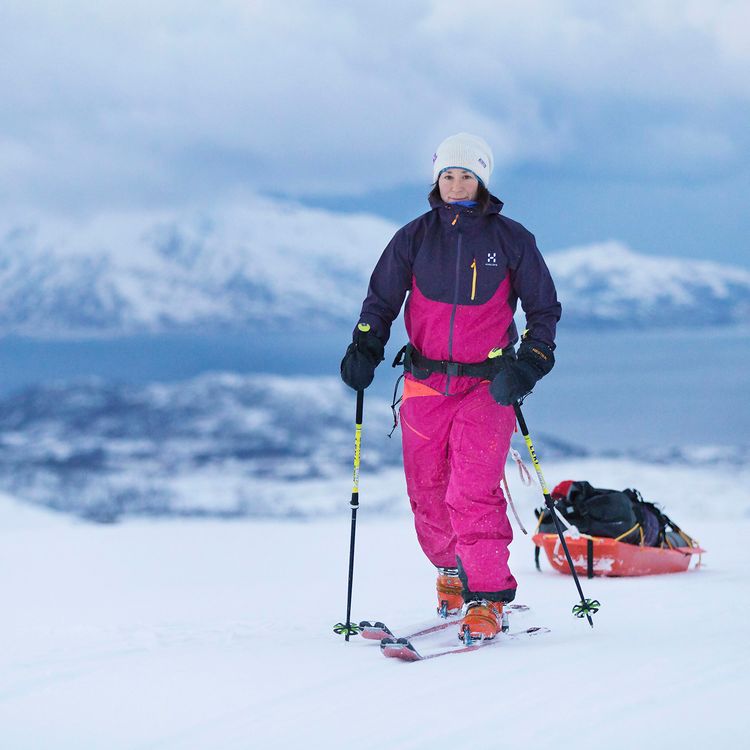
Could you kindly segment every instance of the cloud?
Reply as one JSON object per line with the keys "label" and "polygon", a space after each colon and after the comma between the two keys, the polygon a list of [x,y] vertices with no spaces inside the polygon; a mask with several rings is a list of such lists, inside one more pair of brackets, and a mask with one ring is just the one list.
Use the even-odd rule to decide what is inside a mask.
{"label": "cloud", "polygon": [[450,131],[478,131],[494,145],[499,171],[539,166],[560,171],[582,169],[601,175],[647,169],[653,176],[708,175],[746,167],[746,125],[750,100],[750,47],[747,3],[725,0],[709,4],[685,0],[636,1],[625,4],[543,0],[474,1],[470,7],[440,0],[409,3],[337,3],[320,0],[216,0],[209,4],[195,0],[33,2],[5,0],[0,27],[0,98],[0,188],[3,205],[46,205],[72,211],[125,203],[178,203],[213,200],[239,188],[313,195],[364,191],[430,180],[430,158],[435,145]]}

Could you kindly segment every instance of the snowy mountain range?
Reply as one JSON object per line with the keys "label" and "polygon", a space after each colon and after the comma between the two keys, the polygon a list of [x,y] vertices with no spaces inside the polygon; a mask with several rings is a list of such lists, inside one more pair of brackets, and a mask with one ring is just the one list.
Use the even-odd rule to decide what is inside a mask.
{"label": "snowy mountain range", "polygon": [[556,283],[563,306],[564,325],[571,328],[610,328],[683,327],[750,323],[750,271],[706,261],[693,261],[639,254],[619,242],[611,241],[548,254],[547,261]]}
{"label": "snowy mountain range", "polygon": [[[254,198],[213,212],[102,214],[87,222],[37,221],[0,228],[0,333],[45,338],[95,337],[194,330],[204,331],[293,327],[301,322],[314,327],[349,325],[357,314],[373,264],[397,227],[390,222],[372,216],[335,213],[267,199]],[[638,254],[618,242],[545,253],[564,306],[564,323],[568,328],[720,325],[750,322],[750,272],[717,264]]]}

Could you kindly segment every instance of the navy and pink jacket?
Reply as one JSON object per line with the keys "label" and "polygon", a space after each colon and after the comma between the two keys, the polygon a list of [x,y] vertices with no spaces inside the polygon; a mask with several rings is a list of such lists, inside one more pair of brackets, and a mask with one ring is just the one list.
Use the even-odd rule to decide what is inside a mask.
{"label": "navy and pink jacket", "polygon": [[[513,318],[519,299],[526,317],[528,338],[542,342],[554,349],[556,326],[562,312],[553,281],[532,234],[519,223],[501,215],[502,203],[492,195],[490,206],[483,215],[477,208],[431,201],[432,209],[398,230],[384,251],[373,272],[360,317],[385,344],[408,292],[405,314],[405,323],[410,342],[428,359],[466,363],[484,362],[493,348],[507,349],[517,343],[518,334]],[[476,385],[477,378],[434,373],[423,383],[447,395],[461,393]]]}

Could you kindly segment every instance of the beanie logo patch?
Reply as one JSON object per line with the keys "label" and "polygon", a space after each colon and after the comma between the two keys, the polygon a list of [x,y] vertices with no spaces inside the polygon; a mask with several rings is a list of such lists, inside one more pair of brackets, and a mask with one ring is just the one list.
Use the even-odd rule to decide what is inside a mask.
{"label": "beanie logo patch", "polygon": [[[487,165],[485,161],[480,157],[479,156],[478,161],[486,170],[487,166]],[[433,160],[434,162],[434,159]]]}
{"label": "beanie logo patch", "polygon": [[436,151],[433,155],[432,159],[433,165],[437,159],[437,154]]}

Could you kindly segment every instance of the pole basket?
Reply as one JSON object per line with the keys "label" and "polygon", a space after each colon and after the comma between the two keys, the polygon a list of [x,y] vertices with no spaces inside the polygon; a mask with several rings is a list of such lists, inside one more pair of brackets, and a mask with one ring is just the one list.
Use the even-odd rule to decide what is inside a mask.
{"label": "pole basket", "polygon": [[572,612],[576,617],[581,619],[597,612],[601,606],[600,602],[597,600],[588,598],[581,601],[581,603],[574,605]]}
{"label": "pole basket", "polygon": [[333,632],[339,635],[343,635],[347,637],[354,636],[358,635],[362,629],[360,626],[353,623],[345,624],[347,623],[338,623],[333,627]]}

